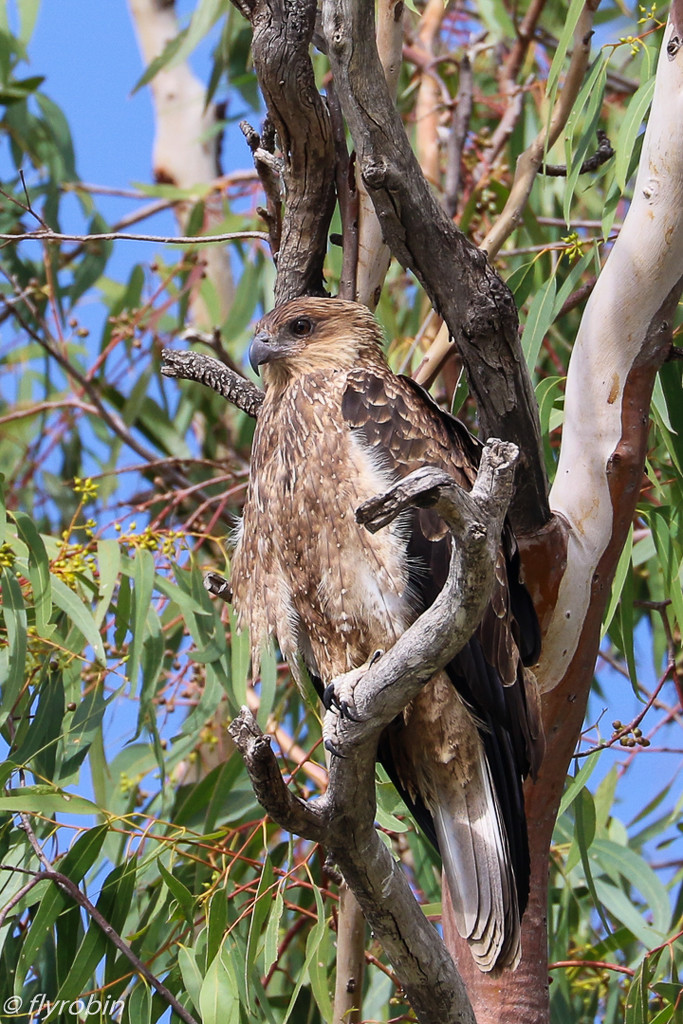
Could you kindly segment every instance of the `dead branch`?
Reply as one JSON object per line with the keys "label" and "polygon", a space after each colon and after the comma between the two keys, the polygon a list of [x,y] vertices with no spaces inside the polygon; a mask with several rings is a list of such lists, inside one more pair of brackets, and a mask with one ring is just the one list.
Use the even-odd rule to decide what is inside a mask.
{"label": "dead branch", "polygon": [[287,790],[269,744],[246,707],[229,729],[243,756],[258,800],[280,826],[324,845],[339,867],[391,961],[420,1021],[447,1024],[475,1024],[469,1001],[459,975],[443,943],[416,903],[407,879],[374,830],[375,804],[374,764],[379,735],[430,678],[462,648],[474,631],[490,596],[496,548],[512,492],[517,448],[511,444],[491,439],[484,449],[478,477],[470,494],[459,489],[447,474],[429,467],[416,471],[385,494],[363,506],[358,518],[378,529],[410,505],[430,501],[459,540],[454,545],[448,579],[436,602],[404,633],[397,643],[369,668],[354,690],[355,720],[341,717],[333,709],[326,714],[325,728],[340,756],[332,757],[327,794],[307,804]]}
{"label": "dead branch", "polygon": [[275,305],[298,295],[324,295],[323,264],[327,246],[327,234],[334,206],[334,143],[328,111],[316,87],[309,51],[315,26],[316,0],[232,0],[238,8],[250,21],[253,29],[252,51],[255,69],[282,155],[282,173],[286,202],[277,265]]}
{"label": "dead branch", "polygon": [[74,241],[84,244],[120,240],[142,241],[163,244],[190,245],[206,245],[251,239],[268,241],[268,236],[262,231],[248,231],[232,232],[214,235],[186,236],[167,236],[132,233],[118,231],[89,234],[71,234],[56,232],[50,228],[17,234],[0,234],[0,241],[11,243],[26,241],[55,242]]}
{"label": "dead branch", "polygon": [[276,264],[281,244],[282,226],[282,202],[280,172],[274,153],[274,132],[267,118],[261,135],[246,121],[242,121],[239,126],[252,153],[254,165],[266,197],[266,207],[258,210],[268,227],[270,247],[273,259]]}
{"label": "dead branch", "polygon": [[466,53],[460,62],[457,104],[453,112],[451,128],[449,133],[447,147],[447,162],[445,178],[444,208],[450,217],[454,217],[457,211],[459,195],[461,188],[461,169],[462,157],[473,108],[473,98],[474,86],[472,66],[469,57]]}
{"label": "dead branch", "polygon": [[[606,133],[602,130],[597,130],[598,146],[596,152],[582,162],[579,173],[584,174],[593,172],[614,156],[615,152]],[[568,172],[567,165],[553,165],[543,163],[540,169],[540,173],[552,177],[566,177]]]}
{"label": "dead branch", "polygon": [[164,376],[195,381],[203,384],[220,394],[227,400],[252,417],[256,417],[263,401],[263,392],[249,380],[216,359],[201,353],[191,351],[183,352],[171,349],[163,349],[161,371]]}

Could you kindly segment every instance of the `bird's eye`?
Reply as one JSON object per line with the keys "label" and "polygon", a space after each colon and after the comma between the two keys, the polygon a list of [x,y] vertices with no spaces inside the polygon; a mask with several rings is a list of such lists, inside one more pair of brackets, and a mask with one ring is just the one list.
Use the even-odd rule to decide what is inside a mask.
{"label": "bird's eye", "polygon": [[290,322],[290,330],[293,335],[300,338],[308,336],[313,331],[313,323],[309,318],[303,317],[299,317]]}

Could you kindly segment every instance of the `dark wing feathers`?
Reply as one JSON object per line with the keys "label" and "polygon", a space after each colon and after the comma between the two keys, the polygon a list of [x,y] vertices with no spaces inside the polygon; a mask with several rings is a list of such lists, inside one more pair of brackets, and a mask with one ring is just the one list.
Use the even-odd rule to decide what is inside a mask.
{"label": "dark wing feathers", "polygon": [[[506,828],[517,881],[520,911],[527,901],[529,866],[521,780],[539,761],[534,746],[539,740],[527,699],[518,648],[527,664],[537,661],[540,633],[531,601],[518,576],[519,561],[513,534],[506,528],[492,600],[475,635],[446,668],[450,680],[476,716]],[[343,418],[397,479],[424,465],[436,465],[447,470],[460,485],[470,489],[475,478],[482,447],[460,422],[440,409],[427,393],[411,379],[357,368],[350,373],[342,404]],[[416,509],[412,513],[408,550],[411,567],[411,584],[423,609],[432,604],[445,582],[449,567],[451,536],[440,518],[432,509]],[[437,846],[433,820],[420,799],[413,800],[403,788],[392,763],[390,738],[385,734],[379,748],[379,758],[426,836]]]}

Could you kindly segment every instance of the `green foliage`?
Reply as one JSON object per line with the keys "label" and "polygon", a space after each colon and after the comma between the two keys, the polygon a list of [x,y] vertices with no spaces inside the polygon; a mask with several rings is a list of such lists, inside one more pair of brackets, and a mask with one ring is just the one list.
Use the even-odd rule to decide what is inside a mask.
{"label": "green foliage", "polygon": [[624,1021],[636,1024],[675,1019],[681,994],[680,977],[681,942],[680,921],[672,909],[671,893],[680,888],[680,876],[667,883],[650,867],[648,848],[668,845],[671,826],[677,819],[681,807],[659,815],[647,830],[637,830],[638,818],[627,825],[617,816],[614,805],[619,773],[613,765],[592,794],[585,784],[606,754],[594,753],[584,762],[580,772],[569,782],[556,826],[551,863],[550,894],[550,957],[553,982],[551,989],[551,1021],[602,1021],[608,1024]]}
{"label": "green foliage", "polygon": [[[38,844],[51,846],[53,870],[77,885],[129,947],[201,1021],[238,1020],[241,1004],[251,1019],[275,1019],[267,1007],[282,996],[264,993],[263,980],[273,969],[301,980],[289,1003],[300,1008],[302,987],[328,1015],[328,977],[333,961],[330,896],[322,885],[320,862],[306,848],[280,841],[275,828],[263,821],[238,756],[225,749],[211,768],[212,751],[222,748],[225,716],[244,694],[248,661],[230,656],[229,627],[203,588],[200,569],[183,539],[149,529],[114,540],[43,539],[26,514],[9,512],[3,550],[2,653],[10,669],[3,674],[4,739],[8,749],[0,807],[3,849],[20,851],[27,864],[26,826]],[[114,948],[87,910],[68,927],[63,919],[74,907],[73,897],[54,880],[40,882],[23,896],[21,888],[27,877],[4,866],[2,882],[4,961],[1,1001],[19,996],[25,1007],[55,979],[51,1000],[68,1005],[88,992],[123,1000],[131,1020],[163,1014],[164,1002],[150,997],[148,981],[131,978],[131,963]],[[125,713],[122,703],[139,705],[137,735],[113,757],[106,734]],[[281,937],[303,914],[314,923],[304,951],[279,952]],[[266,659],[262,696],[275,702],[275,661]],[[95,497],[96,485],[85,479],[72,525],[77,532],[85,502]],[[168,705],[175,700],[188,702],[190,711],[175,722]],[[89,764],[93,799],[82,797],[85,763]],[[264,837],[269,851],[262,865],[258,861]],[[17,657],[26,670],[13,669]]]}

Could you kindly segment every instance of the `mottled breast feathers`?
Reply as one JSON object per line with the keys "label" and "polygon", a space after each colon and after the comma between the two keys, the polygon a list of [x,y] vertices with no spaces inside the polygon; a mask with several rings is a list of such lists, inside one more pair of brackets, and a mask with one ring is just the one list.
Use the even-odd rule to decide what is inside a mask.
{"label": "mottled breast feathers", "polygon": [[[355,509],[416,469],[430,464],[445,470],[468,491],[476,478],[480,446],[459,421],[442,411],[416,383],[392,373],[381,352],[381,334],[367,309],[341,300],[298,299],[273,310],[258,326],[251,351],[252,363],[262,369],[266,388],[254,439],[249,491],[233,563],[232,586],[240,623],[250,628],[255,666],[263,637],[274,633],[295,674],[302,661],[320,686],[364,663],[376,648],[388,648],[441,591],[447,575],[453,538],[434,509],[413,509],[374,536],[356,523]],[[497,559],[494,588],[483,619],[466,647],[435,677],[384,734],[377,754],[428,837],[441,849],[458,925],[482,971],[515,965],[519,958],[519,923],[527,898],[529,866],[521,780],[538,769],[543,744],[533,678],[524,666],[538,659],[539,631],[533,608],[519,577],[519,562],[513,535],[506,526]]]}

